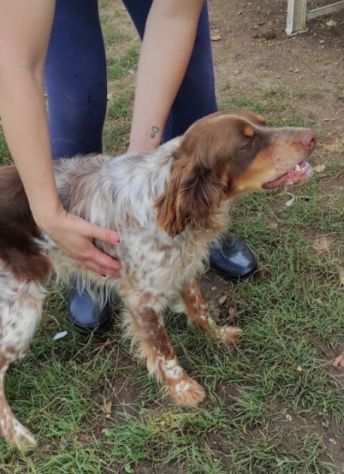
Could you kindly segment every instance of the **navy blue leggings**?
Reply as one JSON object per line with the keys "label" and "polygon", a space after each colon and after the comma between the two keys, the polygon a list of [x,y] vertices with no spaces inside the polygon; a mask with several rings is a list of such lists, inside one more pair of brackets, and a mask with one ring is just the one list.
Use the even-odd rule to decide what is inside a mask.
{"label": "navy blue leggings", "polygon": [[[105,51],[99,18],[97,0],[57,0],[55,16],[45,67],[45,83],[48,95],[48,117],[54,158],[65,157],[102,151],[102,132],[106,110],[107,91]],[[181,86],[171,110],[163,138],[167,140],[183,133],[195,120],[216,110],[212,54],[210,42],[207,4],[205,4],[201,14],[197,35],[190,63]],[[146,19],[153,0],[123,0],[141,38],[144,31]]]}

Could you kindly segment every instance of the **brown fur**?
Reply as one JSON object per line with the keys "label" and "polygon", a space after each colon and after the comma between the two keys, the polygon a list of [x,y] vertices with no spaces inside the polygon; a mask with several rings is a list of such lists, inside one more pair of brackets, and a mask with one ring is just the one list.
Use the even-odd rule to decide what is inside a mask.
{"label": "brown fur", "polygon": [[[184,135],[161,147],[150,155],[126,156],[103,163],[108,158],[101,154],[90,159],[61,160],[55,168],[57,186],[66,209],[95,223],[122,232],[123,239],[118,246],[106,246],[105,251],[123,262],[122,272],[118,280],[104,279],[79,267],[56,245],[41,234],[32,217],[23,187],[14,168],[8,167],[0,169],[0,280],[2,292],[0,299],[0,430],[7,440],[21,449],[32,448],[35,444],[34,437],[14,416],[5,398],[4,379],[9,364],[22,357],[27,350],[40,320],[45,293],[43,285],[35,283],[45,277],[49,270],[48,254],[61,281],[70,282],[78,278],[82,289],[93,291],[93,285],[104,303],[110,300],[112,291],[117,290],[126,307],[125,324],[140,357],[146,360],[148,371],[163,382],[169,394],[179,406],[196,406],[205,399],[205,391],[180,365],[163,323],[163,310],[182,296],[189,320],[221,343],[232,345],[238,341],[241,329],[229,326],[219,327],[211,317],[195,280],[203,268],[202,263],[207,254],[209,243],[225,231],[225,222],[233,197],[246,192],[273,188],[284,183],[293,184],[309,176],[307,164],[302,162],[308,157],[315,145],[314,132],[306,129],[275,129],[262,126],[263,120],[251,113],[241,114],[214,114],[195,123]],[[173,237],[185,229],[184,234],[177,238],[167,238],[165,230]],[[157,214],[152,211],[152,203],[157,202]]]}
{"label": "brown fur", "polygon": [[216,322],[210,315],[208,305],[203,296],[198,282],[194,280],[187,284],[182,291],[182,298],[185,304],[187,317],[194,325],[216,341],[221,342],[229,346],[234,346],[238,344],[241,336],[241,332],[240,328],[233,326],[219,326]]}
{"label": "brown fur", "polygon": [[6,166],[0,168],[0,260],[20,279],[43,281],[50,272],[50,264],[48,258],[43,255],[40,247],[32,238],[40,238],[40,232],[33,218],[25,192],[17,171],[14,166]]}
{"label": "brown fur", "polygon": [[222,200],[229,198],[233,190],[232,182],[255,158],[258,151],[266,146],[266,136],[258,135],[254,127],[247,123],[246,116],[252,118],[252,123],[264,123],[264,119],[249,112],[245,112],[237,116],[233,116],[223,120],[224,114],[216,113],[200,120],[188,130],[182,143],[176,154],[170,182],[166,192],[157,203],[158,219],[159,224],[170,236],[175,236],[183,231],[188,224],[195,228],[212,228],[216,219],[216,212]]}

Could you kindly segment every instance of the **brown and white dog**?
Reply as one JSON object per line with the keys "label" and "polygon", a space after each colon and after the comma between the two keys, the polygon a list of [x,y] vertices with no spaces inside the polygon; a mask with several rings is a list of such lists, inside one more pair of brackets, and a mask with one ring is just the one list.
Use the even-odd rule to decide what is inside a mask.
{"label": "brown and white dog", "polygon": [[302,181],[311,175],[311,167],[305,160],[316,145],[312,130],[299,128],[267,128],[261,116],[249,112],[234,114],[217,113],[199,120],[181,137],[174,139],[148,155],[124,155],[113,158],[101,155],[57,161],[55,165],[56,179],[61,198],[66,209],[94,223],[119,231],[122,243],[115,247],[98,242],[98,246],[122,262],[122,270],[119,280],[104,278],[80,268],[37,227],[32,217],[16,168],[9,166],[0,168],[0,429],[7,441],[22,449],[35,446],[34,437],[15,417],[5,397],[4,378],[10,364],[24,355],[40,320],[46,281],[52,272],[65,282],[77,277],[80,288],[90,289],[98,299],[107,301],[114,289],[120,296],[125,306],[124,320],[127,333],[131,338],[137,354],[145,360],[149,372],[165,385],[171,398],[180,406],[196,406],[205,398],[205,391],[180,365],[164,326],[162,311],[179,297],[183,301],[187,318],[196,326],[224,344],[234,344],[240,335],[240,329],[228,326],[220,327],[210,317],[196,280],[207,256],[209,243],[220,236],[228,222],[228,214],[233,201],[243,193],[274,188]]}

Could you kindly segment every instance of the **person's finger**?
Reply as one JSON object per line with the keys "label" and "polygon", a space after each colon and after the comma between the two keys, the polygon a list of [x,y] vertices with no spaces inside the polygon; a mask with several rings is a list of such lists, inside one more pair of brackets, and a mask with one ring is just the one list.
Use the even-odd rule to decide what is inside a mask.
{"label": "person's finger", "polygon": [[93,261],[89,260],[85,260],[84,262],[83,260],[82,266],[86,269],[91,271],[97,274],[102,277],[109,276],[105,274],[102,267],[94,263]]}
{"label": "person's finger", "polygon": [[93,262],[101,267],[106,274],[115,272],[116,273],[120,270],[121,266],[119,261],[105,254],[96,248],[94,247],[90,253],[89,252],[88,260]]}
{"label": "person's finger", "polygon": [[81,264],[85,269],[90,270],[95,273],[102,277],[109,277],[113,279],[118,279],[120,276],[120,269],[116,271],[105,269],[102,266],[98,265],[91,260],[83,260],[85,261]]}
{"label": "person's finger", "polygon": [[87,222],[87,233],[91,238],[103,241],[109,243],[113,245],[116,245],[120,243],[120,238],[117,232],[107,229],[101,227]]}

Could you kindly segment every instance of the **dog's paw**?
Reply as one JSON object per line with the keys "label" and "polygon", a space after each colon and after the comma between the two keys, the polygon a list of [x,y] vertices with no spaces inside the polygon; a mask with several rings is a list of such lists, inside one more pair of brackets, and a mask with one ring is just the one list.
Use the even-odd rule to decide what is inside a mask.
{"label": "dog's paw", "polygon": [[196,407],[205,399],[206,395],[204,388],[197,382],[190,377],[186,376],[181,379],[171,386],[169,386],[169,392],[171,396],[174,401],[178,406],[189,407]]}
{"label": "dog's paw", "polygon": [[14,431],[13,436],[10,442],[17,447],[19,451],[25,453],[31,451],[37,447],[37,443],[32,433],[26,428],[16,419],[14,426]]}
{"label": "dog's paw", "polygon": [[344,352],[337,357],[336,358],[333,362],[333,366],[338,369],[343,369],[344,367]]}
{"label": "dog's paw", "polygon": [[239,343],[242,335],[242,331],[239,327],[233,326],[225,326],[221,328],[220,329],[219,333],[221,341],[228,346],[232,347],[236,347]]}

